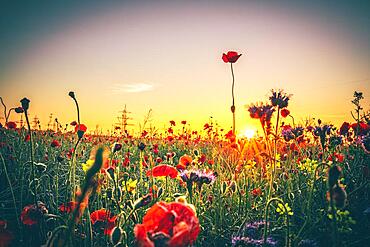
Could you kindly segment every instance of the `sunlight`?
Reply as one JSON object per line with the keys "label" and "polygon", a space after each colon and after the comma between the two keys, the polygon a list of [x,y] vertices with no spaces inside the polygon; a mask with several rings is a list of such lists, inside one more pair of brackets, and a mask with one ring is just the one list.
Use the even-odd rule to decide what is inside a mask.
{"label": "sunlight", "polygon": [[241,137],[245,137],[249,139],[253,138],[256,134],[256,130],[255,129],[247,128],[240,134]]}

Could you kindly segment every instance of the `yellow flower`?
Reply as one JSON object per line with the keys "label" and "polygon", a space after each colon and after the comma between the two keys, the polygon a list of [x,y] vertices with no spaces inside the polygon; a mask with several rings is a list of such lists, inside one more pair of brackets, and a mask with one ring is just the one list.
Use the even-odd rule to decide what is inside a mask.
{"label": "yellow flower", "polygon": [[135,192],[135,191],[137,184],[137,180],[133,180],[130,178],[126,183],[126,185],[124,181],[123,183],[123,187],[124,191],[129,192],[134,194]]}
{"label": "yellow flower", "polygon": [[288,203],[285,203],[285,208],[283,204],[279,203],[277,208],[276,211],[278,213],[281,215],[285,214],[287,210],[287,214],[291,216],[293,215],[293,212],[289,206]]}
{"label": "yellow flower", "polygon": [[94,160],[92,159],[90,159],[85,162],[87,163],[83,163],[82,166],[83,171],[86,172],[89,170],[94,163]]}

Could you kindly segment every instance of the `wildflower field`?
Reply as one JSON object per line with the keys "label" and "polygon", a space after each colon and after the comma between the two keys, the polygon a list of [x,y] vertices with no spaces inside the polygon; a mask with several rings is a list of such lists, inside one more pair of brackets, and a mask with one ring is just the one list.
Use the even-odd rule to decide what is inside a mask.
{"label": "wildflower field", "polygon": [[[50,130],[31,129],[27,113],[32,106],[32,99],[23,98],[18,105],[8,111],[2,97],[6,122],[0,129],[0,246],[353,246],[368,246],[370,241],[370,201],[369,197],[370,159],[370,124],[369,114],[361,108],[362,93],[355,92],[353,100],[353,118],[339,126],[334,126],[321,119],[297,123],[288,108],[294,102],[290,95],[280,90],[273,90],[264,103],[250,104],[245,113],[261,124],[262,135],[249,138],[235,137],[235,123],[232,130],[222,130],[211,122],[205,123],[203,129],[189,129],[186,120],[178,122],[169,119],[167,129],[162,133],[145,129],[136,137],[119,128],[110,135],[89,135],[87,126],[80,121],[78,95],[73,92],[66,93],[66,100],[74,100],[77,109],[76,118],[56,131]],[[8,119],[10,114],[23,114],[27,124],[21,127]],[[223,58],[225,63],[234,64],[240,55],[228,52]],[[231,110],[235,119],[234,101]]]}

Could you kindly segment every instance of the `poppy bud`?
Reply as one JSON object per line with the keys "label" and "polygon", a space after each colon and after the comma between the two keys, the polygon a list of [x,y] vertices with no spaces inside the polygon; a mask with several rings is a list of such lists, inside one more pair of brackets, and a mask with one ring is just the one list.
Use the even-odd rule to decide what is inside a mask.
{"label": "poppy bud", "polygon": [[122,149],[122,144],[119,143],[115,143],[113,149],[113,153],[118,151]]}
{"label": "poppy bud", "polygon": [[26,111],[30,108],[29,107],[30,100],[26,98],[22,98],[24,99],[20,100],[23,110]]}
{"label": "poppy bud", "polygon": [[146,145],[145,144],[141,142],[138,146],[138,148],[141,152],[142,151],[145,149]]}
{"label": "poppy bud", "polygon": [[148,194],[140,198],[134,202],[134,209],[138,209],[147,205],[152,201],[152,194]]}
{"label": "poppy bud", "polygon": [[68,95],[73,99],[75,99],[75,93],[72,91],[70,91]]}
{"label": "poppy bud", "polygon": [[108,170],[106,170],[112,180],[114,180],[115,176],[114,178],[114,168],[111,166],[106,169]]}
{"label": "poppy bud", "polygon": [[235,111],[235,106],[233,104],[231,107],[231,112],[234,113]]}
{"label": "poppy bud", "polygon": [[14,109],[16,113],[23,113],[24,111],[22,107],[18,107]]}
{"label": "poppy bud", "polygon": [[337,182],[341,174],[341,167],[337,166],[338,165],[334,165],[330,167],[328,174],[328,180],[329,188],[333,188],[333,187]]}
{"label": "poppy bud", "polygon": [[127,181],[129,178],[129,173],[125,172],[124,174],[123,172],[123,177],[124,181]]}
{"label": "poppy bud", "polygon": [[160,187],[159,188],[157,191],[157,198],[159,198],[163,193],[163,189],[164,188]]}

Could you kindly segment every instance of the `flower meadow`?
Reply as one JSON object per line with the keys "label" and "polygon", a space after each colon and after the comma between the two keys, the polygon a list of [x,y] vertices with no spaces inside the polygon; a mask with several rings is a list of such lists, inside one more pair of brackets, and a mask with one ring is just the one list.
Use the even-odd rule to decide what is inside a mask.
{"label": "flower meadow", "polygon": [[[76,116],[71,116],[72,121],[56,131],[51,130],[31,129],[27,112],[32,106],[32,99],[23,98],[19,104],[8,111],[2,97],[5,119],[0,131],[0,246],[230,246],[368,246],[370,239],[370,185],[370,115],[361,106],[362,92],[354,92],[352,119],[337,127],[320,119],[297,122],[288,108],[295,98],[281,90],[272,90],[269,97],[262,103],[249,104],[246,108],[244,117],[249,117],[260,123],[262,135],[251,138],[240,138],[236,136],[234,94],[234,65],[241,55],[235,52],[229,52],[222,57],[224,62],[231,65],[232,81],[232,106],[233,128],[225,131],[212,122],[205,123],[202,130],[191,129],[185,120],[179,122],[169,119],[167,129],[162,133],[144,130],[136,137],[118,127],[112,135],[89,135],[88,127],[81,121],[77,95],[73,92],[66,93],[66,100],[74,100],[76,107]],[[8,119],[11,114],[24,114],[27,126],[21,127]]]}

